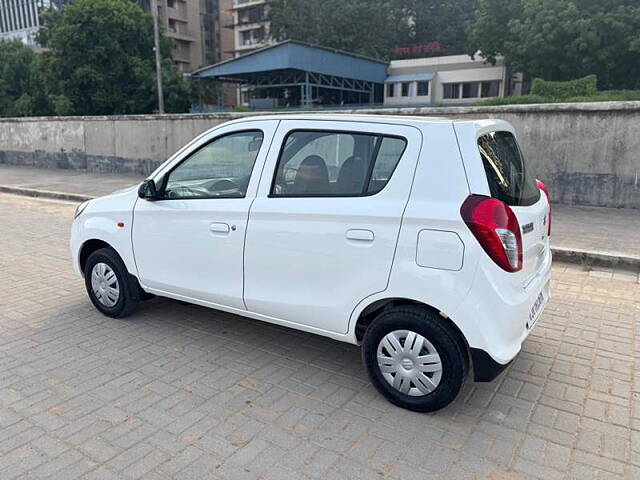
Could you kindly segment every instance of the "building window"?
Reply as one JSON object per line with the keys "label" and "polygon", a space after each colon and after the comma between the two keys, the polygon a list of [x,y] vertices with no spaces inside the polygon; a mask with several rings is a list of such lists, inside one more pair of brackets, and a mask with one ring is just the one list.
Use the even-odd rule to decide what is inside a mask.
{"label": "building window", "polygon": [[475,82],[453,83],[447,83],[443,84],[443,99],[463,99],[487,97],[498,97],[500,89],[500,81],[489,81],[485,82]]}
{"label": "building window", "polygon": [[481,97],[498,97],[500,88],[500,81],[492,81],[488,82],[482,82],[481,87]]}
{"label": "building window", "polygon": [[265,35],[265,31],[263,27],[255,29],[249,30],[245,30],[240,32],[240,42],[242,46],[249,46],[258,44],[263,42]]}
{"label": "building window", "polygon": [[420,96],[428,96],[429,94],[429,82],[427,81],[422,81],[417,83],[417,95]]}
{"label": "building window", "polygon": [[456,99],[460,98],[460,83],[443,83],[443,99]]}
{"label": "building window", "polygon": [[403,82],[402,85],[402,95],[403,97],[407,97],[410,96],[410,86],[411,84],[407,82]]}
{"label": "building window", "polygon": [[394,97],[395,95],[395,83],[390,83],[388,84],[387,85],[387,96],[390,97]]}
{"label": "building window", "polygon": [[479,82],[468,82],[466,83],[462,83],[462,98],[475,98],[479,97]]}
{"label": "building window", "polygon": [[248,8],[243,10],[238,13],[238,23],[239,25],[262,22],[265,18],[265,13],[264,6],[260,5],[252,8]]}

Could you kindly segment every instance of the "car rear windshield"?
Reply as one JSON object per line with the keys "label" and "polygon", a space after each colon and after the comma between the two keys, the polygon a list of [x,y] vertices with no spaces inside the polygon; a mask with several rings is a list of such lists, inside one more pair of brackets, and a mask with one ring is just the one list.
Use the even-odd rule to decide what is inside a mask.
{"label": "car rear windshield", "polygon": [[540,193],[537,187],[535,176],[531,170],[526,164],[513,134],[505,131],[497,131],[480,136],[478,140],[478,146],[489,185],[491,196],[511,206],[527,206],[536,203],[539,199]]}

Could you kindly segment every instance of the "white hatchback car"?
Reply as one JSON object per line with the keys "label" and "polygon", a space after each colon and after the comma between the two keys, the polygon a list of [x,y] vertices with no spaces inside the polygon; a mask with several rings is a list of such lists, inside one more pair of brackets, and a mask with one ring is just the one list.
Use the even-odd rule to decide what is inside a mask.
{"label": "white hatchback car", "polygon": [[470,368],[476,381],[492,381],[516,355],[548,302],[551,259],[549,243],[551,216],[547,191],[524,162],[511,125],[499,120],[458,121],[412,117],[341,115],[274,115],[233,121],[209,130],[180,150],[140,185],[79,205],[71,234],[71,249],[75,270],[84,277],[88,294],[97,309],[111,317],[131,315],[140,299],[156,294],[310,332],[362,346],[363,361],[375,387],[394,404],[417,411],[434,411],[454,401]]}

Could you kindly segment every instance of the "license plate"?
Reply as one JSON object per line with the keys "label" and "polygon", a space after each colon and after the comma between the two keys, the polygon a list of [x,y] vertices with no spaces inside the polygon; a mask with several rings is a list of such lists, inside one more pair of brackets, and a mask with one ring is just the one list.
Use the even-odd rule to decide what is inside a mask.
{"label": "license plate", "polygon": [[545,300],[544,289],[539,294],[536,299],[530,311],[528,320],[526,325],[527,329],[531,329],[535,325],[539,318],[545,304]]}

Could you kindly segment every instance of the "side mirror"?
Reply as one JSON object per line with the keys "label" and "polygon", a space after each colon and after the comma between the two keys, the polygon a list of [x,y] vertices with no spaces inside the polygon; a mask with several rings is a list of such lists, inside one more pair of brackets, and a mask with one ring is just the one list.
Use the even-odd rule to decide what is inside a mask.
{"label": "side mirror", "polygon": [[149,201],[153,201],[158,200],[159,197],[154,180],[152,179],[147,179],[139,186],[138,190],[138,194],[139,198],[144,199]]}

